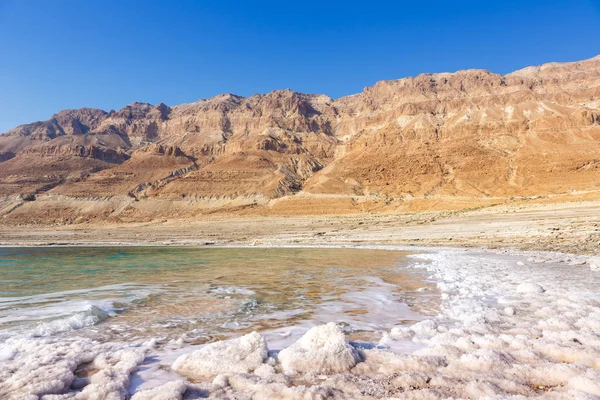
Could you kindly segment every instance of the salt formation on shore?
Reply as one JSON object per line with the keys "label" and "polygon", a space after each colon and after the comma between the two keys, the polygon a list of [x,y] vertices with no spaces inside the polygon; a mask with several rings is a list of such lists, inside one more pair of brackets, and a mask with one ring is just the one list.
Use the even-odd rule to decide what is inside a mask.
{"label": "salt formation on shore", "polygon": [[247,373],[253,371],[262,365],[267,356],[268,351],[264,338],[256,331],[238,338],[209,344],[194,352],[189,354],[185,354],[179,357],[172,366],[172,369],[182,375],[194,378],[208,378],[225,373]]}
{"label": "salt formation on shore", "polygon": [[[3,347],[9,350],[8,359],[0,362],[0,399],[36,400],[40,398],[44,400],[54,400],[71,399],[84,400],[91,399],[118,400],[127,398],[131,374],[145,358],[147,349],[130,347],[117,344],[100,344],[87,338],[69,339],[46,338],[42,339],[20,339],[6,342]],[[88,377],[77,375],[84,370],[95,372]]]}
{"label": "salt formation on shore", "polygon": [[317,326],[308,331],[300,340],[289,347],[281,351],[278,356],[283,372],[291,375],[299,373],[308,373],[327,374],[344,372],[348,371],[358,363],[361,359],[356,349],[348,343],[342,330],[334,323],[328,323],[327,325]]}
{"label": "salt formation on shore", "polygon": [[535,283],[525,282],[518,285],[516,291],[522,293],[544,293],[545,289],[540,285]]}
{"label": "salt formation on shore", "polygon": [[156,387],[152,389],[140,391],[134,394],[131,400],[179,400],[186,391],[187,387],[184,381],[171,381],[163,385]]}
{"label": "salt formation on shore", "polygon": [[[135,400],[176,400],[188,398],[237,399],[349,399],[402,398],[431,399],[458,398],[522,399],[527,398],[562,399],[592,399],[600,397],[600,297],[597,293],[598,275],[589,268],[560,261],[557,255],[545,260],[544,255],[466,250],[439,250],[434,252],[409,256],[416,262],[411,267],[427,271],[441,290],[441,308],[438,316],[410,325],[399,325],[382,334],[381,342],[370,346],[349,343],[340,328],[332,323],[312,328],[294,344],[280,351],[268,351],[264,338],[255,332],[233,339],[209,344],[160,365],[161,370],[179,372],[189,379],[157,379],[154,385],[135,388],[130,385],[130,374],[141,366],[145,357],[160,351],[145,345],[100,344],[89,339],[40,338],[8,340],[0,354],[0,399],[126,399],[132,395]],[[410,354],[398,354],[385,348],[404,341],[425,345]]]}

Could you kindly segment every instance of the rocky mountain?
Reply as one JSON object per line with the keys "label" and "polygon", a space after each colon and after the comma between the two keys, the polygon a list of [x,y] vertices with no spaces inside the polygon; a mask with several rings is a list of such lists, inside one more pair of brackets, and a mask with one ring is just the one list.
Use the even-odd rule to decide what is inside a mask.
{"label": "rocky mountain", "polygon": [[246,98],[229,94],[174,107],[135,103],[113,112],[86,108],[62,111],[45,121],[20,126],[0,135],[0,215],[5,223],[112,221],[143,221],[161,218],[187,218],[213,212],[261,213],[303,213],[388,212],[419,208],[459,208],[503,202],[516,198],[600,191],[600,56],[586,61],[529,67],[503,76],[479,69],[452,73],[428,74],[392,81],[382,81],[358,94],[334,100],[324,95],[310,95],[283,90]]}

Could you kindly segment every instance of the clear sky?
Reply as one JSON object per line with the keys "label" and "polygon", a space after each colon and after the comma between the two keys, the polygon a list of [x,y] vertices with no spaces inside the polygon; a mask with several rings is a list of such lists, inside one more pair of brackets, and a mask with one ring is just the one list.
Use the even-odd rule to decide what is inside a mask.
{"label": "clear sky", "polygon": [[0,0],[0,133],[20,124],[46,119],[61,109],[87,107],[118,109],[134,101],[175,105],[227,92],[246,96],[285,88],[308,93],[323,93],[335,98],[359,92],[379,80],[400,78],[426,72],[439,72],[470,68],[482,68],[501,73],[550,61],[576,61],[600,54],[600,0],[553,0],[361,1],[230,1],[26,0]]}

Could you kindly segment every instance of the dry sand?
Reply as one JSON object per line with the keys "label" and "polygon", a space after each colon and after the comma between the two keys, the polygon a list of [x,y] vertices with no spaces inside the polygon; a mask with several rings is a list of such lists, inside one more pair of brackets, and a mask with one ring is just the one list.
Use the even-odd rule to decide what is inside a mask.
{"label": "dry sand", "polygon": [[600,247],[600,200],[552,204],[507,205],[472,210],[391,214],[369,214],[334,216],[243,217],[212,215],[202,219],[188,220],[166,220],[150,223],[128,224],[89,224],[54,226],[0,226],[0,245],[6,246],[71,245],[172,245],[213,246],[236,245],[273,246],[298,245],[346,245],[350,246],[371,245],[464,246],[508,247],[526,250],[545,250],[587,254],[597,254]]}

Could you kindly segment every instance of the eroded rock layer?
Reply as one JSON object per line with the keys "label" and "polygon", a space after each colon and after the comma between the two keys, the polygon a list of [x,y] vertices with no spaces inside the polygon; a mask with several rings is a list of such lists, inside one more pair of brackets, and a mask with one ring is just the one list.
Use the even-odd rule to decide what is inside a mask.
{"label": "eroded rock layer", "polygon": [[585,191],[600,191],[600,56],[586,61],[529,67],[504,76],[477,69],[452,73],[428,74],[392,81],[382,81],[356,95],[333,100],[327,96],[278,91],[246,98],[229,94],[172,107],[135,102],[119,111],[107,112],[88,108],[62,111],[45,121],[20,126],[0,135],[0,214],[6,223],[53,222],[67,223],[109,219],[122,221],[195,216],[208,212],[330,213],[397,210],[419,201],[422,208],[453,202],[456,207],[491,204],[522,196],[553,196]]}

